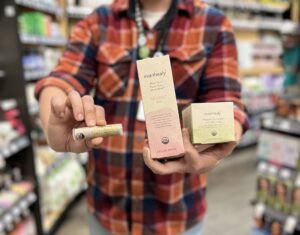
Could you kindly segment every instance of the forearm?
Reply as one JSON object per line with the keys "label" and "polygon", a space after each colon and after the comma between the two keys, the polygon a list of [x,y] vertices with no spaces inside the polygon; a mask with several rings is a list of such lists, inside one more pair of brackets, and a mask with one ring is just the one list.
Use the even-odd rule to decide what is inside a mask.
{"label": "forearm", "polygon": [[49,118],[51,110],[51,100],[53,96],[61,98],[61,100],[65,100],[67,97],[66,93],[61,89],[56,87],[46,87],[42,92],[40,96],[39,103],[39,113],[43,129],[45,134],[47,135],[47,125],[49,121]]}

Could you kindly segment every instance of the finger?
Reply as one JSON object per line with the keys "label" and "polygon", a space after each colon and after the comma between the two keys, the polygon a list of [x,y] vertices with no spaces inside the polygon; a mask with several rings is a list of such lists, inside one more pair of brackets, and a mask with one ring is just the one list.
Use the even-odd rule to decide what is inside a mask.
{"label": "finger", "polygon": [[99,137],[98,138],[90,139],[91,140],[86,140],[86,145],[87,145],[89,149],[96,149],[100,148],[103,141],[103,138]]}
{"label": "finger", "polygon": [[105,109],[104,111],[103,107],[99,106],[95,106],[96,112],[96,125],[103,126],[107,124],[105,117]]}
{"label": "finger", "polygon": [[190,140],[190,137],[189,132],[187,128],[185,128],[182,130],[183,138],[184,145],[187,151],[190,147],[192,149],[194,148],[199,152],[205,151],[207,149],[213,146],[214,145],[199,145],[201,144],[197,145],[193,145]]}
{"label": "finger", "polygon": [[144,161],[147,166],[155,173],[160,175],[164,175],[169,174],[183,172],[184,168],[182,165],[182,160],[174,161],[166,161],[166,163],[160,163],[159,161],[151,159],[150,149],[146,147],[145,146],[143,153]]}
{"label": "finger", "polygon": [[68,94],[68,97],[66,101],[67,106],[71,108],[74,116],[75,120],[79,121],[83,121],[84,117],[84,112],[83,107],[82,100],[78,92],[74,90]]}
{"label": "finger", "polygon": [[236,142],[230,142],[228,143],[227,143],[216,145],[215,152],[216,150],[216,155],[220,157],[218,158],[221,159],[229,156],[233,151],[237,144]]}
{"label": "finger", "polygon": [[66,107],[63,100],[61,98],[57,97],[52,97],[51,102],[51,109],[52,113],[56,116],[55,117],[59,118],[63,118],[65,114],[65,111]]}
{"label": "finger", "polygon": [[240,142],[242,136],[243,130],[242,126],[239,122],[235,120],[235,136],[236,142]]}
{"label": "finger", "polygon": [[84,118],[87,126],[92,127],[96,125],[96,112],[94,104],[94,101],[92,97],[90,96],[84,96],[82,99],[83,106],[84,112]]}

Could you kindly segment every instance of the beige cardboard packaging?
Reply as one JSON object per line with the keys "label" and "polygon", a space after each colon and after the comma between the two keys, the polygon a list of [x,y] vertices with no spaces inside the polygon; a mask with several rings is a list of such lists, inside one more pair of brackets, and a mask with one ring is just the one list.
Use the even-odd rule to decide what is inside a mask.
{"label": "beige cardboard packaging", "polygon": [[137,61],[138,74],[139,78],[146,123],[147,132],[151,155],[153,159],[173,158],[184,154],[184,149],[177,104],[174,85],[169,56],[162,56],[160,57],[150,58]]}
{"label": "beige cardboard packaging", "polygon": [[189,129],[190,136],[193,144],[213,144],[230,142],[235,140],[234,118],[233,103],[231,102],[223,102],[221,103],[194,103],[189,106],[182,111],[183,122],[183,126]]}

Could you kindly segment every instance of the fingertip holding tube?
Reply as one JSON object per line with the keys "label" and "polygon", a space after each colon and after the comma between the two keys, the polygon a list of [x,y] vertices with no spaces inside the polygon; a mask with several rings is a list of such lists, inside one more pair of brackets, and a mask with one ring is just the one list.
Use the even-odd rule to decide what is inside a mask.
{"label": "fingertip holding tube", "polygon": [[99,126],[92,127],[74,128],[72,131],[72,135],[74,140],[76,141],[88,139],[91,139],[99,137],[103,137],[114,136],[123,135],[123,128],[122,124],[111,124],[113,125]]}

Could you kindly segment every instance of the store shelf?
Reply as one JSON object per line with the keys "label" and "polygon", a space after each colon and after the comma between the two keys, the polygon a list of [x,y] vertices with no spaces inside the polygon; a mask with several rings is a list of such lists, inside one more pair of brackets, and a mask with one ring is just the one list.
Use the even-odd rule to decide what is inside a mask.
{"label": "store shelf", "polygon": [[26,81],[34,81],[42,78],[48,75],[49,73],[49,71],[44,71],[42,70],[38,71],[40,70],[34,71],[27,71],[25,70],[24,76]]}
{"label": "store shelf", "polygon": [[0,152],[0,156],[6,158],[8,158],[19,152],[30,145],[30,141],[28,137],[24,136],[22,136],[11,142],[8,146],[4,147],[1,147]]}
{"label": "store shelf", "polygon": [[275,117],[264,117],[262,122],[262,126],[263,128],[268,130],[277,131],[292,135],[299,137],[300,135],[300,122],[293,120],[286,119]]}
{"label": "store shelf", "polygon": [[272,13],[281,14],[288,8],[289,4],[286,4],[282,6],[275,6],[264,4],[257,3],[253,2],[247,2],[239,0],[240,1],[225,0],[227,1],[219,0],[205,0],[208,4],[215,5],[217,5],[224,8],[233,8],[243,10],[253,11],[264,12]]}
{"label": "store shelf", "polygon": [[64,46],[66,43],[66,39],[61,37],[47,37],[43,36],[31,35],[21,34],[20,37],[21,42],[24,44],[38,45],[55,46]]}
{"label": "store shelf", "polygon": [[[285,224],[286,220],[288,216],[288,215],[278,211],[274,210],[274,209],[267,206],[265,210],[265,213],[264,214],[269,217],[271,217],[272,220],[276,220],[282,223],[283,224]],[[296,231],[300,231],[300,222],[298,222],[296,227]]]}
{"label": "store shelf", "polygon": [[73,199],[69,201],[64,208],[64,209],[59,212],[50,214],[45,217],[44,220],[44,230],[46,235],[54,235],[59,226],[61,225],[71,208],[75,206],[75,205],[80,199],[83,196],[86,189],[86,185],[83,185],[82,189]]}
{"label": "store shelf", "polygon": [[254,31],[257,30],[265,30],[276,31],[280,32],[286,28],[293,28],[295,27],[295,23],[291,21],[281,21],[274,19],[274,20],[267,18],[269,19],[262,19],[258,20],[252,19],[254,20],[240,19],[231,19],[231,22],[234,28],[237,29]]}
{"label": "store shelf", "polygon": [[278,66],[279,67],[271,67],[265,66],[267,67],[257,67],[253,68],[241,69],[239,71],[239,75],[242,77],[255,76],[259,76],[263,74],[281,75],[284,73],[284,69],[283,68]]}
{"label": "store shelf", "polygon": [[83,18],[91,13],[92,13],[93,9],[86,7],[75,6],[71,6],[67,8],[67,13],[70,18],[80,19]]}
{"label": "store shelf", "polygon": [[15,0],[15,3],[21,6],[33,9],[34,10],[41,11],[46,13],[55,15],[60,17],[61,15],[62,17],[63,12],[62,8],[55,6],[55,5],[45,1],[37,0]]}
{"label": "store shelf", "polygon": [[29,215],[29,208],[37,199],[37,197],[34,192],[29,192],[24,196],[19,199],[13,206],[0,215],[0,227],[10,230],[13,229],[13,224],[17,224],[20,222],[20,218],[21,216],[25,216],[25,217]]}

